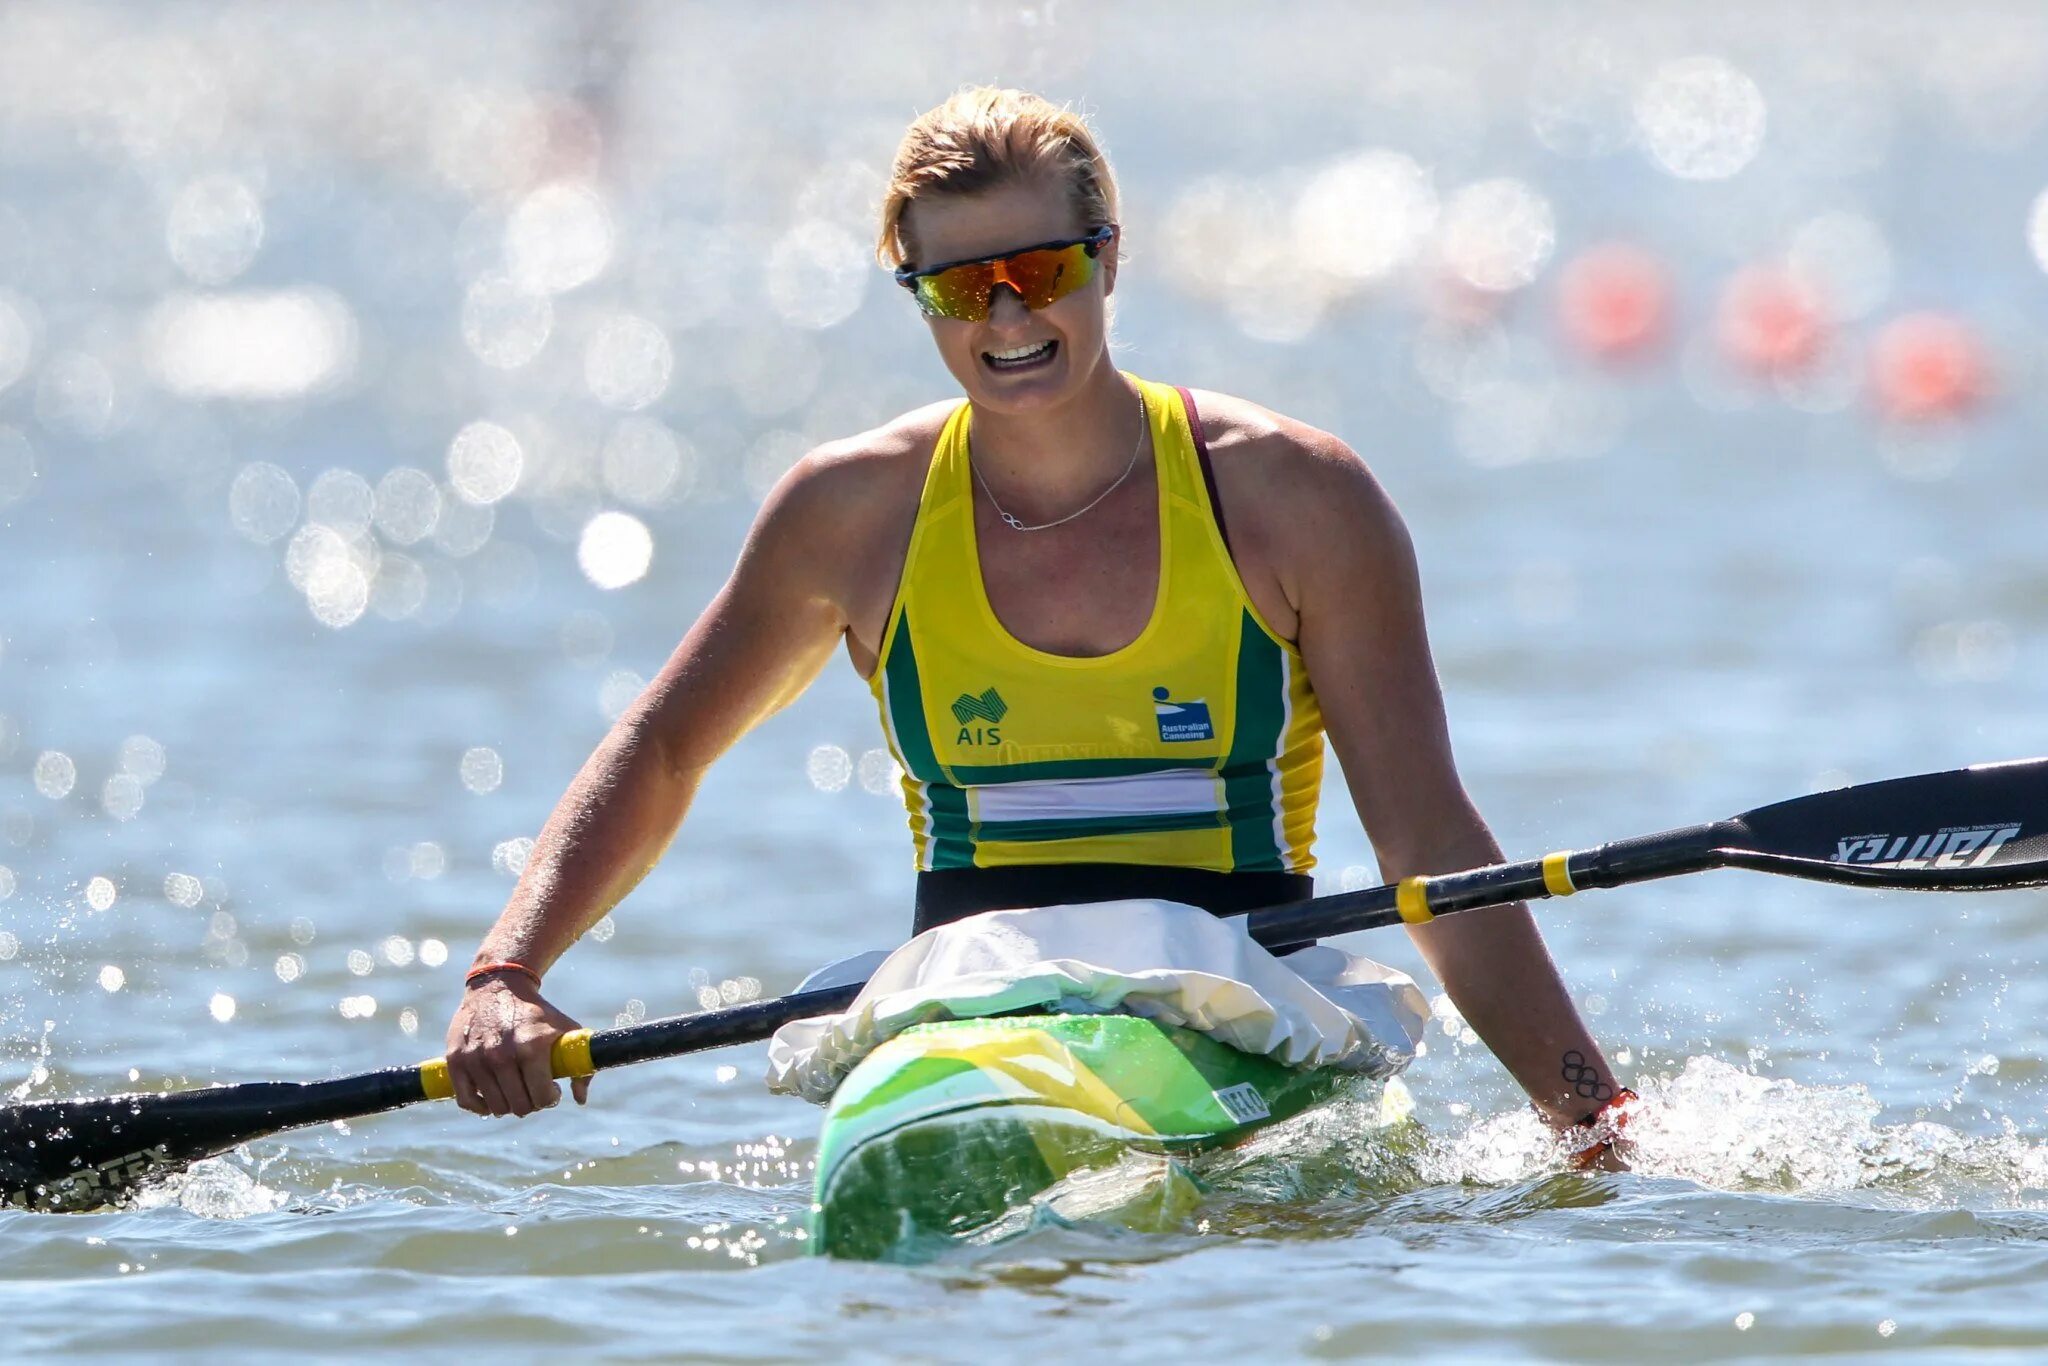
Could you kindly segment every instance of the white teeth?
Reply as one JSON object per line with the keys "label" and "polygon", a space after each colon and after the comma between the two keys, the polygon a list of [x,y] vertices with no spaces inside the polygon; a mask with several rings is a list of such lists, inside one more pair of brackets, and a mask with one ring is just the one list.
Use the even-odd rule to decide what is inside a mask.
{"label": "white teeth", "polygon": [[1036,357],[1048,351],[1053,344],[1049,341],[1037,344],[988,353],[991,360],[1002,362],[1012,362]]}

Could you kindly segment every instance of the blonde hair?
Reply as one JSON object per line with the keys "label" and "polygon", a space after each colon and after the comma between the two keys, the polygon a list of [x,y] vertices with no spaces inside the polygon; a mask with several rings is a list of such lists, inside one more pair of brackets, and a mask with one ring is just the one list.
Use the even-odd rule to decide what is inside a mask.
{"label": "blonde hair", "polygon": [[1065,186],[1085,230],[1117,223],[1118,192],[1113,172],[1092,130],[1079,114],[1028,92],[990,87],[965,88],[912,122],[899,145],[883,202],[876,254],[882,265],[894,269],[912,258],[904,218],[910,204],[923,197],[970,194],[1035,176],[1048,176]]}

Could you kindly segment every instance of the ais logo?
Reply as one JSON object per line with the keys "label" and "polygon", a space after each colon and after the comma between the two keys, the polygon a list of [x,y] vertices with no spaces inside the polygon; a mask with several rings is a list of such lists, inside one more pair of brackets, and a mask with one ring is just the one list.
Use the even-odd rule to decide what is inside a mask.
{"label": "ais logo", "polygon": [[1002,743],[998,724],[1010,709],[993,686],[979,696],[962,693],[950,707],[960,727],[954,743],[962,745],[993,745]]}
{"label": "ais logo", "polygon": [[1209,707],[1205,698],[1176,703],[1169,700],[1169,690],[1162,686],[1153,689],[1154,707],[1160,741],[1170,743],[1213,740],[1214,734]]}

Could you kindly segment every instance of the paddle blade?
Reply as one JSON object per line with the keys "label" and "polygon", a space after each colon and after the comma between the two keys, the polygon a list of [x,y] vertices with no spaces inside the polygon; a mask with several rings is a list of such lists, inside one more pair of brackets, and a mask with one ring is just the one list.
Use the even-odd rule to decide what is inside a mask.
{"label": "paddle blade", "polygon": [[2027,759],[1863,784],[1788,800],[1751,811],[1723,826],[1742,833],[1718,850],[1725,864],[1819,880],[1929,890],[1987,890],[2048,884],[2048,759]]}
{"label": "paddle blade", "polygon": [[51,1211],[79,1211],[112,1203],[136,1185],[281,1129],[374,1113],[422,1099],[418,1068],[402,1068],[312,1083],[250,1083],[193,1091],[37,1102],[0,1109],[0,1204]]}

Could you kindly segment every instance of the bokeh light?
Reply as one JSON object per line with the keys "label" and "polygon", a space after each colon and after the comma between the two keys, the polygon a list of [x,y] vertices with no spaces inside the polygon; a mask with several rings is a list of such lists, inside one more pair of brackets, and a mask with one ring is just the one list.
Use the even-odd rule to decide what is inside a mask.
{"label": "bokeh light", "polygon": [[1670,330],[1673,288],[1668,268],[1654,253],[1632,243],[1611,243],[1592,247],[1572,260],[1558,276],[1560,319],[1567,341],[1585,354],[1606,361],[1639,360],[1661,348]]}
{"label": "bokeh light", "polygon": [[610,672],[600,685],[597,695],[599,710],[607,721],[616,721],[638,698],[646,687],[646,680],[634,671],[622,669]]}
{"label": "bokeh light", "polygon": [[892,753],[886,749],[874,748],[862,753],[857,768],[858,777],[863,790],[878,796],[896,795],[904,772]]}
{"label": "bokeh light", "polygon": [[1319,170],[1301,192],[1293,211],[1293,234],[1304,261],[1325,273],[1354,284],[1379,279],[1408,262],[1426,239],[1438,216],[1438,201],[1430,173],[1410,156],[1396,151],[1375,149],[1344,157]]}
{"label": "bokeh light", "polygon": [[505,229],[504,251],[510,277],[519,288],[533,293],[560,294],[594,280],[609,265],[615,243],[612,221],[603,200],[588,186],[567,183],[543,186],[524,198],[511,213]]}
{"label": "bokeh light", "polygon": [[1445,263],[1459,279],[1482,291],[1497,292],[1517,289],[1531,282],[1550,258],[1556,242],[1555,220],[1549,201],[1530,184],[1511,178],[1498,178],[1460,188],[1446,207],[1438,245]]}
{"label": "bokeh light", "polygon": [[497,751],[489,747],[478,746],[467,749],[462,756],[459,766],[460,777],[464,787],[471,793],[481,795],[495,792],[503,782],[503,768],[502,761]]}
{"label": "bokeh light", "polygon": [[586,525],[579,540],[577,556],[579,566],[590,581],[602,589],[620,589],[638,581],[649,571],[653,553],[653,539],[645,523],[630,514],[615,511],[598,514]]}
{"label": "bokeh light", "polygon": [[494,868],[505,875],[516,878],[522,874],[535,843],[530,837],[516,837],[499,842],[493,847],[491,863]]}
{"label": "bokeh light", "polygon": [[687,498],[697,478],[698,457],[693,447],[660,422],[640,415],[622,419],[607,437],[601,455],[604,489],[620,500],[646,509]]}
{"label": "bokeh light", "polygon": [[1976,409],[1993,390],[1992,363],[1984,342],[1965,320],[1948,314],[1925,312],[1902,316],[1887,323],[1873,341],[1870,354],[1872,394],[1882,413],[1892,421],[1914,423],[1958,418]]}
{"label": "bokeh light", "polygon": [[101,808],[108,816],[118,821],[127,821],[136,817],[142,810],[146,797],[144,784],[132,774],[120,773],[109,776],[103,783],[101,793]]}
{"label": "bokeh light", "polygon": [[38,756],[32,770],[32,782],[38,793],[52,800],[60,800],[68,796],[76,785],[77,771],[75,761],[61,751],[45,751]]}
{"label": "bokeh light", "polygon": [[131,735],[123,741],[118,752],[118,762],[122,772],[131,776],[144,786],[155,783],[164,776],[168,761],[166,749],[161,743],[146,735]]}
{"label": "bokeh light", "polygon": [[205,175],[186,184],[172,201],[165,235],[170,256],[194,283],[217,286],[229,282],[249,267],[262,243],[266,224],[260,199],[247,183],[231,175]]}
{"label": "bokeh light", "polygon": [[1715,332],[1723,355],[1737,368],[1757,378],[1796,376],[1809,370],[1820,358],[1831,341],[1834,322],[1814,283],[1782,269],[1759,266],[1744,269],[1729,280],[1720,299]]}
{"label": "bokeh light", "polygon": [[361,537],[371,528],[375,506],[375,493],[367,481],[353,471],[331,468],[319,475],[307,492],[305,510],[308,519],[330,528],[346,538]]}
{"label": "bokeh light", "polygon": [[473,280],[466,293],[460,322],[464,342],[479,361],[496,369],[513,370],[529,364],[543,351],[554,329],[554,308],[549,294],[527,289],[506,275],[488,274]]}
{"label": "bokeh light", "polygon": [[608,408],[634,411],[652,404],[668,388],[674,369],[674,356],[669,341],[660,328],[644,318],[622,313],[604,321],[591,336],[584,353],[584,380],[593,398]]}
{"label": "bokeh light", "polygon": [[447,467],[451,484],[463,501],[480,506],[495,504],[509,495],[518,485],[524,465],[524,454],[519,440],[507,428],[488,421],[474,421],[461,428],[451,440],[447,454]]}
{"label": "bokeh light", "polygon": [[318,393],[338,386],[352,374],[357,360],[357,322],[346,301],[330,290],[310,287],[283,291],[170,296],[152,310],[143,323],[144,354],[153,379],[172,393],[192,399],[281,400]]}
{"label": "bokeh light", "polygon": [[847,751],[841,746],[827,743],[816,746],[810,751],[806,761],[806,775],[812,786],[821,792],[836,793],[846,788],[853,775],[853,763]]}
{"label": "bokeh light", "polygon": [[872,260],[864,244],[836,224],[814,220],[797,223],[771,247],[767,261],[768,295],[778,315],[794,326],[820,330],[841,323],[859,309],[874,273]]}
{"label": "bokeh light", "polygon": [[399,546],[413,546],[433,533],[442,512],[442,493],[430,474],[416,468],[398,467],[381,476],[374,492],[374,521],[378,530],[386,539]]}
{"label": "bokeh light", "polygon": [[297,484],[288,472],[269,462],[253,462],[238,471],[229,489],[229,513],[235,529],[248,539],[259,544],[268,544],[286,536],[297,523],[301,505],[301,497]]}
{"label": "bokeh light", "polygon": [[1638,134],[1651,157],[1671,175],[1690,180],[1719,180],[1733,176],[1750,164],[1762,146],[1766,122],[1766,101],[1756,82],[1726,61],[1713,56],[1697,56],[1664,63],[1649,76],[1634,102]]}

